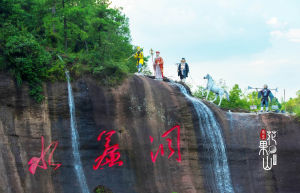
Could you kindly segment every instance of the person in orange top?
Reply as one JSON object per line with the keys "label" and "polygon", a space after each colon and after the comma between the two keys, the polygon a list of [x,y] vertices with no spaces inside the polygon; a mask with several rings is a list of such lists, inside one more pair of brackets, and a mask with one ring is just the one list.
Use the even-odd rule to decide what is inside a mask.
{"label": "person in orange top", "polygon": [[156,51],[156,58],[155,58],[153,66],[154,70],[155,78],[159,80],[163,80],[163,66],[164,62],[162,58],[161,56],[160,58],[160,52],[158,51]]}

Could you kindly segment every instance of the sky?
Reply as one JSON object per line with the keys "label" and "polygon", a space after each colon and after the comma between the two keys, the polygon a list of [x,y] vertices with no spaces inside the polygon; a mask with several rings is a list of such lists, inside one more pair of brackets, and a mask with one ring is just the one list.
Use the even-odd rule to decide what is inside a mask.
{"label": "sky", "polygon": [[[176,65],[182,57],[185,57],[190,67],[190,76],[186,81],[192,85],[194,90],[200,85],[205,87],[207,82],[203,78],[206,74],[210,74],[216,82],[223,79],[230,90],[235,83],[239,85],[245,93],[248,86],[261,88],[265,83],[271,88],[278,88],[278,93],[274,93],[280,100],[283,96],[283,90],[286,89],[286,98],[296,97],[296,91],[300,90],[300,0],[175,0],[112,0],[112,7],[122,7],[124,12],[129,19],[132,40],[132,44],[144,47],[144,55],[150,55],[149,49],[159,50],[165,62],[164,73],[167,77],[178,80]],[[152,71],[152,61],[148,65]]]}

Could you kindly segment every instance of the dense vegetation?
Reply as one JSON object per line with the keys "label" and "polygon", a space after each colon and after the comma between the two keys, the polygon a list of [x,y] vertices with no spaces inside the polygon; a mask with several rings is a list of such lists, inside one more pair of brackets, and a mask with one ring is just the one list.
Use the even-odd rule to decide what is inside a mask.
{"label": "dense vegetation", "polygon": [[128,19],[119,9],[109,7],[109,2],[106,0],[56,0],[2,0],[0,3],[0,24],[1,28],[0,43],[0,70],[11,73],[16,79],[19,85],[24,81],[28,81],[30,88],[30,94],[38,101],[43,100],[42,91],[42,82],[46,80],[65,80],[65,70],[68,69],[74,77],[90,74],[96,76],[103,84],[110,85],[116,84],[128,74],[136,71],[134,59],[127,60],[134,52],[135,47],[131,45],[131,40],[129,28]]}
{"label": "dense vegetation", "polygon": [[[229,93],[229,97],[230,101],[223,99],[221,106],[224,109],[236,111],[250,111],[250,106],[255,105],[257,106],[257,109],[252,111],[259,111],[260,109],[261,100],[257,98],[258,94],[256,91],[246,94],[244,94],[238,84],[235,84],[232,89],[230,89]],[[272,103],[270,103],[270,111],[272,106],[273,105],[277,105],[279,109],[277,110],[285,110],[290,113],[296,113],[297,116],[300,117],[300,91],[297,92],[297,96],[298,97],[289,99],[287,102],[281,101],[281,102],[276,98],[273,99]],[[202,89],[204,88],[200,87],[194,92],[194,96],[195,96],[199,98],[203,98],[206,97],[207,92]],[[210,92],[209,96],[209,100],[213,100],[215,96],[215,94],[211,92]],[[219,98],[215,101],[215,105],[219,103]],[[226,86],[225,85],[221,85],[219,86],[225,87],[226,90],[228,90]]]}
{"label": "dense vegetation", "polygon": [[292,112],[296,113],[296,114],[300,119],[300,89],[297,93],[297,97],[296,98],[292,98],[287,101],[284,105],[284,106],[288,112]]}

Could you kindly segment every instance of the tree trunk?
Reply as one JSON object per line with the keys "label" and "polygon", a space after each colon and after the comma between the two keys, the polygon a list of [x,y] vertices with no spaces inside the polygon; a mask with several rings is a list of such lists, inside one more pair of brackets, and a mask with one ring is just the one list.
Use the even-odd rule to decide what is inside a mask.
{"label": "tree trunk", "polygon": [[86,49],[86,52],[88,52],[88,46],[86,40],[84,40]]}
{"label": "tree trunk", "polygon": [[64,21],[64,36],[65,50],[67,49],[67,22],[65,14],[65,9],[64,11],[65,5],[65,0],[62,0],[62,5],[64,13],[63,15]]}
{"label": "tree trunk", "polygon": [[[56,0],[53,1],[52,13],[52,17],[55,18],[56,12]],[[57,32],[56,31],[55,26],[55,22],[53,22],[53,33]]]}

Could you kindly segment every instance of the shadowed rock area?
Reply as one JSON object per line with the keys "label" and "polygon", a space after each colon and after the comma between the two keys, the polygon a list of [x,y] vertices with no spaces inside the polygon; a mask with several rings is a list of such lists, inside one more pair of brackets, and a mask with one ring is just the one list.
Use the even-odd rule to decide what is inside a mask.
{"label": "shadowed rock area", "polygon": [[[82,165],[85,175],[87,184],[91,193],[99,187],[108,192],[119,193],[185,193],[218,192],[212,179],[215,171],[208,167],[210,161],[206,156],[211,153],[204,150],[205,140],[200,137],[199,121],[193,106],[179,90],[167,82],[160,82],[147,77],[133,76],[127,79],[119,86],[115,88],[106,88],[98,84],[96,80],[87,77],[72,82],[72,86],[76,110],[77,127],[80,143],[79,149]],[[74,170],[67,83],[48,83],[44,85],[44,91],[45,99],[42,104],[37,104],[28,96],[28,86],[18,87],[11,77],[1,74],[0,80],[0,193],[82,193]],[[235,192],[246,193],[268,192],[273,193],[277,192],[292,193],[300,192],[300,123],[292,117],[279,114],[268,113],[259,115],[247,113],[229,113],[221,110],[211,103],[204,102],[212,110],[221,128],[226,147],[227,156],[232,184]],[[277,141],[278,165],[273,167],[271,171],[265,171],[262,166],[262,160],[259,154],[259,135],[262,128],[278,131]],[[117,132],[112,136],[110,145],[119,144],[120,159],[125,164],[111,167],[105,165],[102,169],[94,170],[95,159],[104,152],[105,138],[97,141],[98,135],[104,130],[108,131],[113,130]],[[60,142],[53,154],[53,162],[63,164],[56,170],[48,164],[48,153],[45,157],[48,169],[37,168],[36,172],[33,176],[28,169],[28,161],[33,157],[39,157],[41,153],[41,136],[45,137],[45,148],[54,141]],[[176,146],[177,132],[171,132],[168,136],[172,141],[172,146],[175,152],[168,160],[170,152],[166,139],[161,137],[162,134],[176,125],[180,126],[180,142],[181,162],[177,162],[178,152]],[[158,154],[154,164],[151,159],[151,150],[154,154],[158,151],[160,143],[164,145],[164,156]],[[149,139],[153,136],[153,144]]]}

